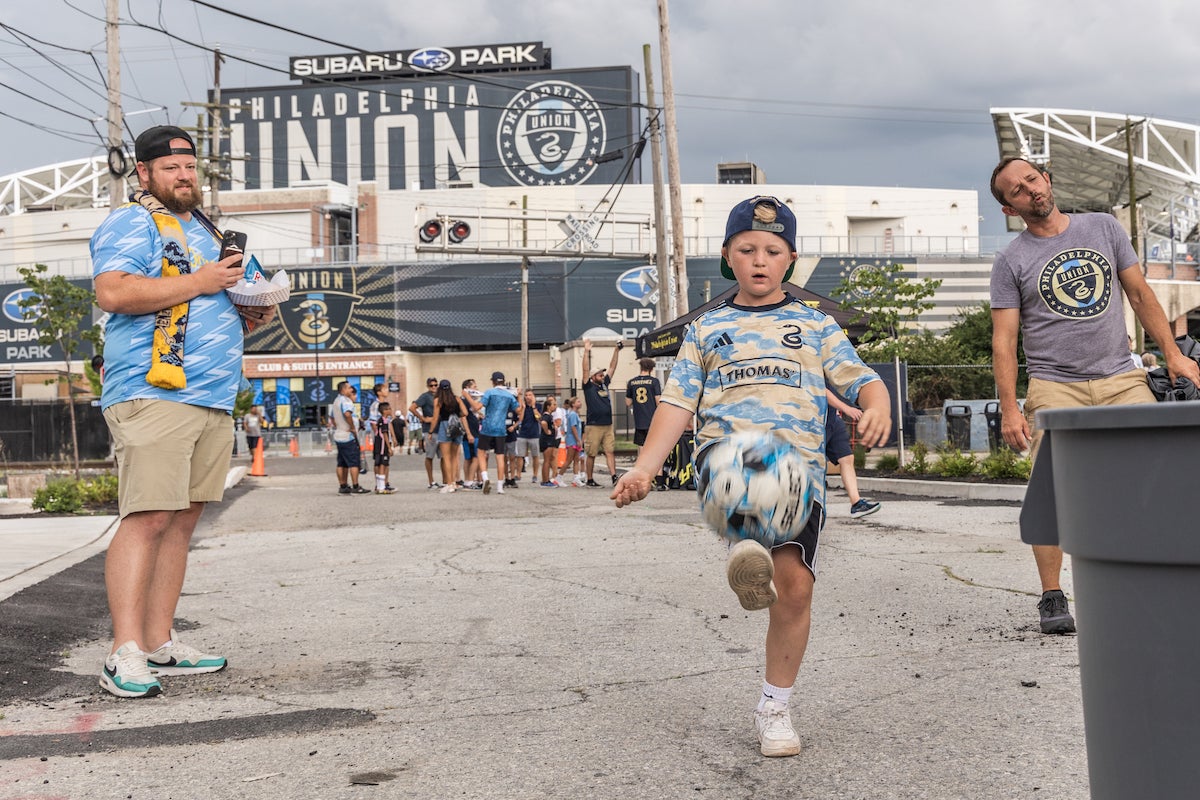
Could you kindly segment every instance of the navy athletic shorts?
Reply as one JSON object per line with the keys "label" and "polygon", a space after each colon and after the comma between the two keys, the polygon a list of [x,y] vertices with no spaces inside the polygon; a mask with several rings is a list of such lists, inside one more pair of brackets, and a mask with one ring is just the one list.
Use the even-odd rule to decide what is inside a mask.
{"label": "navy athletic shorts", "polygon": [[853,454],[847,427],[841,417],[834,410],[828,409],[826,417],[826,443],[825,450],[828,461],[836,464],[840,459]]}

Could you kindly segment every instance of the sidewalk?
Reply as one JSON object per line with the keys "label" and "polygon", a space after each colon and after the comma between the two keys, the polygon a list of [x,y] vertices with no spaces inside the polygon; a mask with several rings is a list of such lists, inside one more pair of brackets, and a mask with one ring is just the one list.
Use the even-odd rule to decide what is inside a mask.
{"label": "sidewalk", "polygon": [[[792,704],[805,751],[795,759],[766,760],[758,755],[750,715],[762,681],[761,649],[767,614],[744,612],[723,581],[724,547],[701,525],[691,492],[660,492],[629,509],[614,509],[605,490],[520,488],[501,495],[427,492],[421,457],[401,456],[393,464],[394,496],[337,496],[331,458],[268,458],[268,478],[246,478],[202,519],[176,621],[186,639],[229,656],[231,668],[215,675],[164,679],[165,696],[145,701],[117,701],[96,687],[96,673],[109,643],[102,600],[70,605],[81,588],[102,583],[102,557],[93,557],[0,603],[0,642],[18,642],[33,615],[56,603],[67,624],[45,647],[44,663],[5,661],[9,645],[0,645],[0,799],[35,797],[361,798],[374,790],[385,798],[932,798],[1085,800],[1088,794],[1075,639],[1037,634],[1036,571],[1017,531],[1016,502],[884,497],[880,513],[851,521],[844,494],[834,489],[820,554],[812,639]],[[24,668],[30,690],[11,679]]]}

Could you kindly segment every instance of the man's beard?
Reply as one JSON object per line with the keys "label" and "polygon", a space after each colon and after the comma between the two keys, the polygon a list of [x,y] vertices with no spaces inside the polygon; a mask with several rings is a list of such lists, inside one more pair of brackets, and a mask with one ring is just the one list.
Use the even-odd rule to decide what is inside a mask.
{"label": "man's beard", "polygon": [[1054,210],[1055,206],[1052,190],[1048,189],[1041,198],[1044,200],[1044,206],[1036,207],[1031,207],[1031,216],[1041,219],[1048,218]]}
{"label": "man's beard", "polygon": [[[186,214],[198,208],[201,203],[201,193],[197,183],[191,182],[181,183],[173,179],[166,181],[159,181],[152,178],[149,183],[149,192],[168,209],[177,214]],[[180,190],[187,188],[187,191],[181,194]]]}

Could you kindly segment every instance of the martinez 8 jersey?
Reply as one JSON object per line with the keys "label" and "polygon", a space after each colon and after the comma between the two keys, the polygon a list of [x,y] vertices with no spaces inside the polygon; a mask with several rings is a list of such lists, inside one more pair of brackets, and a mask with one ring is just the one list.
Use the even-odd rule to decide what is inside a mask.
{"label": "martinez 8 jersey", "polygon": [[833,318],[789,295],[773,306],[747,307],[726,302],[697,317],[689,326],[660,401],[692,411],[698,416],[697,452],[710,442],[741,432],[761,432],[774,434],[798,449],[811,467],[817,496],[824,508],[826,385],[854,403],[863,385],[881,378],[862,361]]}

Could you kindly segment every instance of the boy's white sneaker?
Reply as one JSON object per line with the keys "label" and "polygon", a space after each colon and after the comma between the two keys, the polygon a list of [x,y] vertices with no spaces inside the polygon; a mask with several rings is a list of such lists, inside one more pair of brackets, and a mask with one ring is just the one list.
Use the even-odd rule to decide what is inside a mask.
{"label": "boy's white sneaker", "polygon": [[760,752],[765,757],[782,757],[799,755],[801,747],[800,740],[792,725],[789,711],[786,705],[772,701],[767,701],[763,709],[754,711],[754,721],[760,744]]}
{"label": "boy's white sneaker", "polygon": [[739,542],[730,549],[727,565],[727,579],[730,586],[737,595],[741,606],[747,610],[759,610],[767,608],[774,604],[778,597],[773,581],[774,564],[770,552],[761,544],[756,541],[747,539]]}

